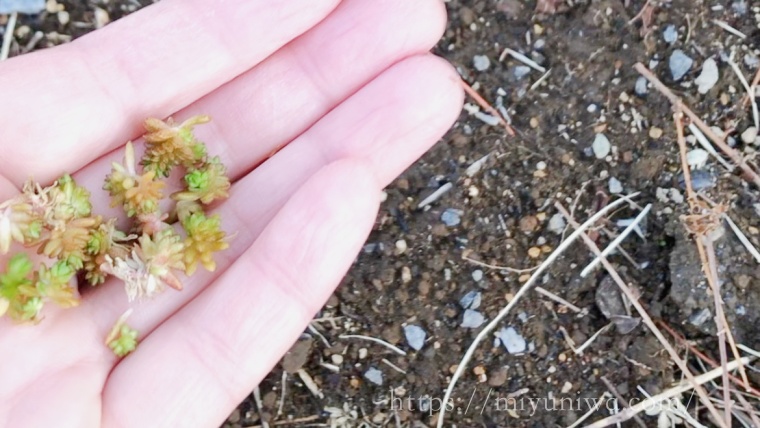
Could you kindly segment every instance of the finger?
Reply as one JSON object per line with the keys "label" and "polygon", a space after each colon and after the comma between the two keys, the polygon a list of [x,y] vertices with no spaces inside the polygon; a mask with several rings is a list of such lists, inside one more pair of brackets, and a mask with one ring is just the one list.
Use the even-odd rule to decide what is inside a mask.
{"label": "finger", "polygon": [[[197,114],[210,114],[215,121],[196,129],[199,138],[208,143],[212,152],[220,155],[233,179],[239,178],[274,151],[306,130],[325,114],[391,65],[408,56],[427,52],[441,35],[445,21],[445,11],[440,0],[387,0],[383,1],[345,0],[330,16],[301,37],[283,48],[262,63],[175,115],[179,121]],[[113,161],[120,161],[124,151],[119,149],[76,174],[75,178],[89,188],[99,188]]]}
{"label": "finger", "polygon": [[139,134],[139,124],[148,116],[168,116],[250,68],[324,18],[339,0],[296,1],[236,0],[232,1],[166,0],[137,12],[93,33],[64,46],[12,59],[0,65],[0,91],[4,98],[15,102],[0,104],[0,127],[3,131],[1,167],[5,176],[18,184],[31,175],[39,181],[48,182],[66,171],[73,171]]}
{"label": "finger", "polygon": [[[147,302],[139,303],[129,322],[145,335],[196,295],[245,251],[293,193],[316,172],[329,163],[340,159],[362,158],[383,186],[405,169],[444,134],[461,110],[462,94],[455,72],[447,63],[430,55],[407,59],[393,66],[327,115],[271,159],[233,185],[231,198],[218,208],[225,230],[236,233],[230,248],[218,254],[217,273],[199,271],[192,277],[184,280],[185,289],[178,293],[170,290]],[[83,305],[94,314],[97,321],[106,332],[114,321],[128,306],[121,286],[107,282],[84,300]]]}
{"label": "finger", "polygon": [[139,349],[114,369],[104,390],[104,425],[117,423],[128,426],[175,426],[189,420],[201,427],[219,424],[229,412],[271,368],[329,296],[347,270],[372,227],[379,201],[380,187],[367,167],[355,161],[344,160],[325,167],[303,186],[287,203],[258,239],[232,267],[199,299],[189,304],[141,343]]}

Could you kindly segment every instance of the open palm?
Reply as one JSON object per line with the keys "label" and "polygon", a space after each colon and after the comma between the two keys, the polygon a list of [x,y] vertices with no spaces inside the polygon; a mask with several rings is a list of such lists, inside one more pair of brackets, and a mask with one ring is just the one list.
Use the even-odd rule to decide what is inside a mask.
{"label": "open palm", "polygon": [[123,143],[140,135],[143,118],[172,116],[179,121],[195,114],[210,114],[215,121],[197,129],[197,134],[228,167],[233,183],[230,199],[218,207],[224,229],[236,235],[229,249],[219,254],[216,272],[200,272],[186,281],[183,292],[169,290],[150,301],[131,303],[135,311],[128,323],[142,334],[138,350],[119,361],[102,342],[113,323],[130,306],[118,281],[109,281],[85,295],[79,307],[61,311],[49,304],[39,325],[15,325],[0,319],[0,426],[217,426],[277,362],[328,297],[350,265],[375,221],[381,189],[433,144],[457,117],[462,99],[456,74],[448,65],[426,53],[444,30],[445,12],[441,0],[320,0],[244,1],[164,0],[65,46],[15,58],[0,65],[0,201],[12,197],[28,177],[47,184],[67,171],[92,192],[95,212],[108,213],[107,193],[98,191],[112,161],[121,159]]}

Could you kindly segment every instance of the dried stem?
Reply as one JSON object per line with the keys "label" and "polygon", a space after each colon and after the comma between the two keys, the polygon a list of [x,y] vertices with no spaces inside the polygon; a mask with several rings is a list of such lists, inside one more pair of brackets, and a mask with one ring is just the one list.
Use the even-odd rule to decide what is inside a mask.
{"label": "dried stem", "polygon": [[760,176],[749,166],[741,155],[725,143],[722,138],[718,137],[707,124],[700,119],[696,114],[685,105],[681,99],[677,96],[654,75],[647,67],[640,63],[636,63],[634,67],[639,73],[652,83],[657,90],[668,98],[676,110],[685,113],[698,128],[724,153],[745,173],[745,177],[760,189]]}
{"label": "dried stem", "polygon": [[[707,393],[672,346],[657,327],[652,319],[638,300],[638,295],[632,291],[630,287],[626,284],[612,265],[604,258],[602,258],[602,263],[607,270],[610,276],[617,284],[637,311],[645,324],[667,351],[672,359],[687,378],[699,396],[700,400],[707,408],[719,426],[726,428],[731,427],[722,420],[721,415],[711,402]],[[568,223],[578,230],[579,225],[560,202],[556,202],[555,207],[565,216]],[[601,250],[597,246],[583,231],[580,235],[590,250],[597,256],[601,254]],[[607,426],[593,424],[591,427]]]}
{"label": "dried stem", "polygon": [[464,88],[465,92],[485,110],[495,117],[499,119],[500,124],[504,127],[506,131],[509,136],[515,136],[515,131],[507,122],[503,115],[494,108],[476,91],[465,81],[461,80],[462,87]]}
{"label": "dried stem", "polygon": [[[695,241],[702,265],[709,284],[715,297],[716,315],[715,319],[717,327],[722,366],[725,367],[727,359],[723,357],[725,353],[725,336],[728,336],[734,357],[739,361],[740,355],[722,308],[719,282],[717,278],[717,269],[715,263],[715,255],[710,240],[702,236],[695,235]],[[677,138],[684,177],[686,184],[687,195],[691,212],[696,213],[699,208],[696,204],[696,195],[693,189],[690,177],[690,169],[686,156],[686,146],[681,111],[676,111],[674,117],[677,133]],[[744,381],[745,388],[749,388],[749,382],[744,367],[740,363],[739,371]],[[724,391],[728,389],[727,372],[723,379],[724,385]],[[730,407],[730,403],[725,406]]]}

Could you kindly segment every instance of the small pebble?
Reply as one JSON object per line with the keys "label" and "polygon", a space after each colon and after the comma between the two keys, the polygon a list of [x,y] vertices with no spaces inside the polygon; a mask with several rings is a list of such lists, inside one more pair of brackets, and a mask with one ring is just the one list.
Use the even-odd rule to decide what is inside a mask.
{"label": "small pebble", "polygon": [[478,71],[485,71],[489,68],[491,63],[489,57],[485,55],[475,55],[473,58],[473,64],[474,68]]}
{"label": "small pebble", "polygon": [[610,153],[611,149],[611,145],[607,137],[603,134],[599,133],[600,134],[596,134],[595,139],[592,145],[592,149],[594,154],[597,159],[603,159]]}
{"label": "small pebble", "polygon": [[702,168],[706,163],[708,159],[708,152],[702,149],[693,149],[687,153],[686,158],[688,165],[693,168],[698,169]]}
{"label": "small pebble", "polygon": [[538,258],[541,254],[541,249],[537,247],[531,247],[528,251],[528,253],[529,257],[534,258]]}
{"label": "small pebble", "polygon": [[573,386],[572,382],[566,381],[561,389],[561,393],[564,394],[566,394],[572,390]]}
{"label": "small pebble", "polygon": [[525,233],[530,233],[536,230],[538,226],[538,219],[534,216],[525,216],[520,219],[518,225],[520,230]]}
{"label": "small pebble", "polygon": [[368,353],[368,352],[367,348],[360,348],[358,351],[358,357],[359,359],[363,359],[367,357]]}
{"label": "small pebble", "polygon": [[65,25],[69,23],[70,19],[70,14],[66,11],[60,11],[57,13],[57,17],[60,24],[65,26]]}
{"label": "small pebble", "polygon": [[619,194],[623,192],[623,187],[620,181],[614,177],[610,177],[608,184],[609,188],[609,192],[612,194]]}
{"label": "small pebble", "polygon": [[450,227],[454,227],[460,224],[462,211],[455,209],[449,208],[443,211],[441,216],[441,220],[446,226]]}
{"label": "small pebble", "polygon": [[510,354],[518,354],[524,352],[527,348],[527,344],[525,339],[512,327],[505,327],[497,334],[500,340]]}
{"label": "small pebble", "polygon": [[642,76],[640,76],[636,81],[634,89],[635,93],[640,97],[641,97],[645,96],[648,92],[648,88],[647,86],[648,82],[646,78]]}
{"label": "small pebble", "polygon": [[407,244],[405,240],[401,239],[401,240],[396,241],[395,245],[397,254],[403,254],[407,249]]}
{"label": "small pebble", "polygon": [[530,127],[534,129],[538,127],[539,126],[539,122],[538,118],[534,117],[532,117],[529,122]]}
{"label": "small pebble", "polygon": [[336,365],[340,365],[343,363],[344,359],[344,357],[340,354],[332,354],[331,357],[331,361]]}
{"label": "small pebble", "polygon": [[691,68],[693,64],[693,60],[680,49],[675,49],[671,55],[669,61],[669,66],[673,80],[678,81],[682,79],[688,72]]}
{"label": "small pebble", "polygon": [[513,73],[515,77],[515,78],[520,79],[530,73],[531,69],[530,67],[522,65],[518,65],[520,66],[515,66],[513,69]]}
{"label": "small pebble", "polygon": [[479,311],[468,309],[464,311],[462,323],[461,322],[460,327],[465,328],[477,328],[481,326],[485,322],[485,318]]}
{"label": "small pebble", "polygon": [[694,83],[698,86],[698,92],[701,94],[705,94],[718,82],[719,74],[717,65],[714,59],[708,58],[703,64],[702,70],[699,76],[695,79]]}
{"label": "small pebble", "polygon": [[672,44],[676,42],[678,38],[678,34],[677,30],[675,26],[671,24],[666,27],[663,32],[663,38],[667,43]]}
{"label": "small pebble", "polygon": [[758,135],[758,129],[753,126],[752,126],[748,128],[741,134],[741,140],[746,144],[753,144],[755,141]]}
{"label": "small pebble", "polygon": [[548,225],[548,230],[556,234],[560,234],[565,230],[566,224],[563,214],[557,213],[550,218]]}
{"label": "small pebble", "polygon": [[371,382],[379,386],[383,386],[383,373],[375,367],[371,367],[365,372],[364,377]]}
{"label": "small pebble", "polygon": [[419,351],[423,347],[425,340],[426,336],[426,332],[420,327],[415,325],[408,325],[404,327],[404,331],[407,342],[412,349]]}
{"label": "small pebble", "polygon": [[478,282],[482,280],[483,278],[483,271],[479,269],[476,270],[472,272],[472,277],[474,281]]}
{"label": "small pebble", "polygon": [[731,6],[733,10],[737,15],[742,16],[746,14],[747,12],[747,4],[745,0],[740,0],[733,2]]}
{"label": "small pebble", "polygon": [[547,166],[546,162],[542,161],[541,161],[537,163],[536,168],[538,170],[544,170],[548,167]]}
{"label": "small pebble", "polygon": [[15,12],[23,14],[37,14],[46,8],[46,0],[0,0],[0,14],[9,14]]}
{"label": "small pebble", "polygon": [[658,139],[663,135],[663,131],[661,128],[655,127],[651,127],[649,130],[648,134],[650,138],[654,139]]}
{"label": "small pebble", "polygon": [[476,291],[470,291],[461,298],[459,302],[463,309],[477,309],[480,305],[482,296],[480,292]]}
{"label": "small pebble", "polygon": [[407,283],[411,281],[412,277],[411,271],[409,267],[405,265],[402,269],[401,274],[401,278],[403,283]]}
{"label": "small pebble", "polygon": [[743,60],[746,66],[752,69],[754,69],[760,66],[760,58],[758,58],[758,56],[752,54],[748,54],[746,55],[745,55]]}

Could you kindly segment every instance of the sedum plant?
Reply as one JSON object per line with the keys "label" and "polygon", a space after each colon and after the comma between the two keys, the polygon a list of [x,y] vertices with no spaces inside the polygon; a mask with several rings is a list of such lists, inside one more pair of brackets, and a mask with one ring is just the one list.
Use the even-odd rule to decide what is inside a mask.
{"label": "sedum plant", "polygon": [[[110,275],[123,282],[128,299],[148,298],[168,288],[182,289],[182,275],[192,275],[199,265],[212,272],[216,267],[213,254],[228,247],[227,236],[222,229],[220,216],[206,213],[212,203],[229,197],[230,181],[219,158],[209,156],[206,145],[194,136],[193,127],[210,121],[209,116],[195,116],[181,123],[150,118],[145,121],[145,151],[139,163],[132,142],[126,144],[123,162],[114,162],[102,188],[109,193],[112,207],[121,207],[129,222],[128,228],[120,229],[116,218],[105,218],[92,212],[91,192],[78,184],[70,175],[64,175],[48,187],[28,180],[19,195],[0,204],[0,255],[11,254],[0,277],[0,316],[5,315],[18,322],[39,322],[44,305],[51,302],[63,307],[74,307],[80,302],[75,279],[79,278],[94,286],[104,283]],[[120,320],[106,344],[121,357],[135,348],[137,333]],[[168,179],[177,173],[181,188],[170,193]]]}

